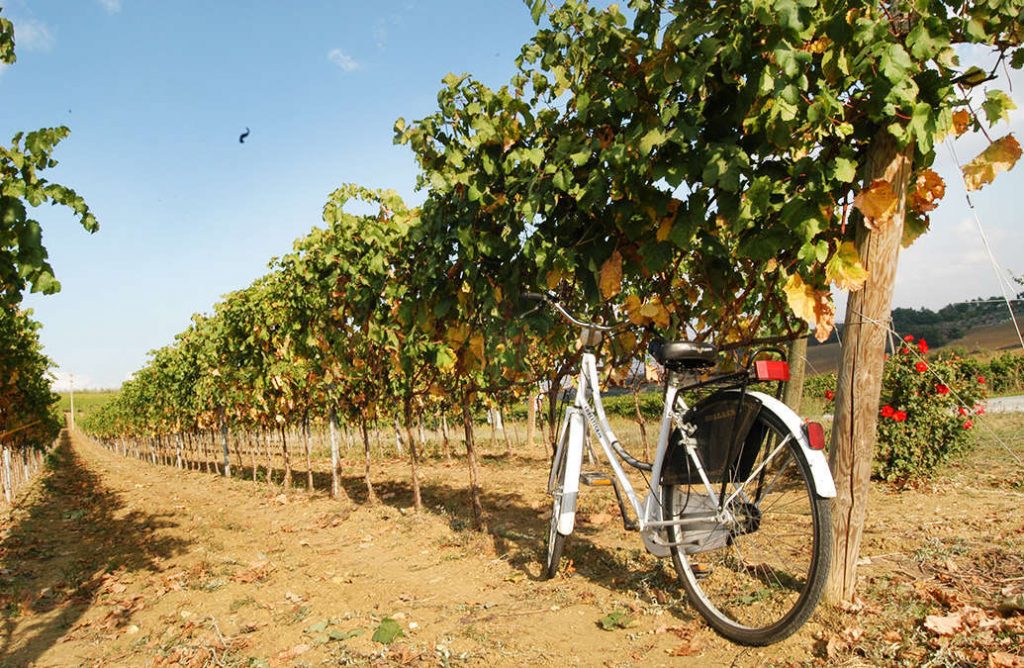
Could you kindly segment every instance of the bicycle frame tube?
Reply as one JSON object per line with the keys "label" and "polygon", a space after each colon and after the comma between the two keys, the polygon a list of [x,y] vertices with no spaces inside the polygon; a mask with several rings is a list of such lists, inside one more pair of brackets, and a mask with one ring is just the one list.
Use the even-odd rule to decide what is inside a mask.
{"label": "bicycle frame tube", "polygon": [[[671,386],[667,388],[654,460],[651,471],[650,488],[645,501],[641,502],[635,490],[626,475],[615,447],[619,442],[609,424],[600,393],[596,359],[594,353],[584,352],[574,406],[579,409],[593,430],[621,487],[638,519],[638,528],[642,531],[653,525],[657,526],[661,524],[660,504],[653,491],[659,488],[673,417],[673,410],[678,390]],[[588,402],[587,398],[594,404],[592,408]]]}

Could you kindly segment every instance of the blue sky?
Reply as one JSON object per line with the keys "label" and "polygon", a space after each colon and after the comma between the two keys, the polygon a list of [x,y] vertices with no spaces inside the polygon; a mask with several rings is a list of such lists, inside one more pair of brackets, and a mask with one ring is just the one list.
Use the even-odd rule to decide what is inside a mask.
{"label": "blue sky", "polygon": [[[101,221],[101,230],[90,237],[59,209],[37,209],[62,293],[26,299],[44,325],[43,343],[63,375],[75,373],[77,386],[115,387],[144,363],[147,351],[165,344],[188,324],[192,312],[208,311],[221,294],[243,287],[265,271],[269,258],[289,251],[292,241],[318,223],[325,196],[344,181],[395,189],[413,203],[416,168],[409,150],[392,144],[392,124],[397,117],[418,118],[434,110],[441,78],[448,72],[470,72],[492,86],[508,81],[519,47],[535,29],[521,0],[305,1],[301,3],[108,0],[7,0],[3,14],[16,23],[18,63],[0,71],[0,140],[7,141],[16,131],[66,123],[73,133],[56,152],[61,164],[49,176],[84,195]],[[999,290],[963,199],[963,190],[943,151],[939,167],[948,184],[947,199],[934,216],[933,231],[903,256],[896,298],[897,305],[934,307]],[[974,198],[1000,262],[1016,271],[1024,271],[1024,232],[1014,197],[1024,184],[1020,166]],[[984,146],[980,139],[957,144],[965,162]],[[252,131],[244,146],[237,139],[246,126]],[[1024,125],[1020,112],[1011,119],[1015,130]]]}

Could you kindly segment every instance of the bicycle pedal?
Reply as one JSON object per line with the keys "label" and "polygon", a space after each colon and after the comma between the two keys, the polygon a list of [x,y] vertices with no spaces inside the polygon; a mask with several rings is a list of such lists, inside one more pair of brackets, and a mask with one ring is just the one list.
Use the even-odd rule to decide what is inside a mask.
{"label": "bicycle pedal", "polygon": [[599,472],[582,472],[580,475],[580,479],[583,484],[590,486],[612,486],[612,479],[606,474]]}

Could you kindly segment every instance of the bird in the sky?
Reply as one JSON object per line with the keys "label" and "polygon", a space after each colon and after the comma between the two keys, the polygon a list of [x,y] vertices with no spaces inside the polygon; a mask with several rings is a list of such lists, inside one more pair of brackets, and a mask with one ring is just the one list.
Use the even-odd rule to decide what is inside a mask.
{"label": "bird in the sky", "polygon": [[244,132],[239,136],[239,141],[240,143],[244,143],[246,138],[249,136],[250,132],[249,128],[247,126]]}

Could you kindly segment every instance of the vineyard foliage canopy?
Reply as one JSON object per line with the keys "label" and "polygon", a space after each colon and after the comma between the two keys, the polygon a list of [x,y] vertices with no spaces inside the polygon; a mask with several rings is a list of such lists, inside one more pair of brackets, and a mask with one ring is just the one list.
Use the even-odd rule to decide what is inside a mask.
{"label": "vineyard foliage canopy", "polygon": [[[62,126],[15,134],[9,146],[0,146],[0,325],[0,440],[6,448],[46,447],[54,440],[61,423],[55,405],[58,398],[50,389],[52,361],[43,354],[38,334],[40,326],[20,304],[25,290],[50,294],[59,291],[60,286],[48,261],[40,224],[30,216],[31,209],[47,203],[68,207],[87,231],[95,232],[99,224],[82,197],[69,188],[46,180],[41,173],[58,165],[53,155],[56,145],[69,134],[68,128]],[[15,62],[15,31],[12,22],[0,15],[0,64],[9,65]]]}
{"label": "vineyard foliage canopy", "polygon": [[[1006,118],[1014,104],[1004,92],[983,85],[1004,65],[1022,66],[1020,0],[881,2],[746,1],[728,3],[631,1],[628,13],[569,0],[550,10],[538,0],[527,3],[540,27],[516,59],[517,71],[506,85],[492,89],[469,75],[445,76],[436,112],[419,120],[395,122],[395,141],[411,147],[421,168],[422,206],[410,209],[394,193],[344,185],[324,206],[324,227],[315,229],[250,287],[230,295],[151,359],[92,428],[148,434],[198,428],[225,421],[264,425],[291,423],[336,407],[353,420],[436,403],[518,396],[533,382],[563,372],[572,353],[566,328],[538,314],[523,319],[522,289],[544,287],[559,290],[574,308],[597,318],[626,318],[648,330],[618,336],[611,348],[620,363],[639,353],[650,331],[732,344],[790,336],[813,324],[818,339],[828,336],[835,321],[830,289],[858,290],[868,277],[853,242],[857,229],[885,227],[905,201],[905,245],[924,232],[946,186],[932,169],[937,144],[971,130],[986,131]],[[863,181],[870,149],[883,135],[914,151],[910,192],[897,192],[885,180]],[[968,185],[978,188],[1015,163],[1021,152],[1015,137],[999,137],[964,169]],[[990,46],[995,64],[991,72],[960,66],[957,44]],[[354,198],[373,203],[377,213],[357,216],[344,208]]]}

